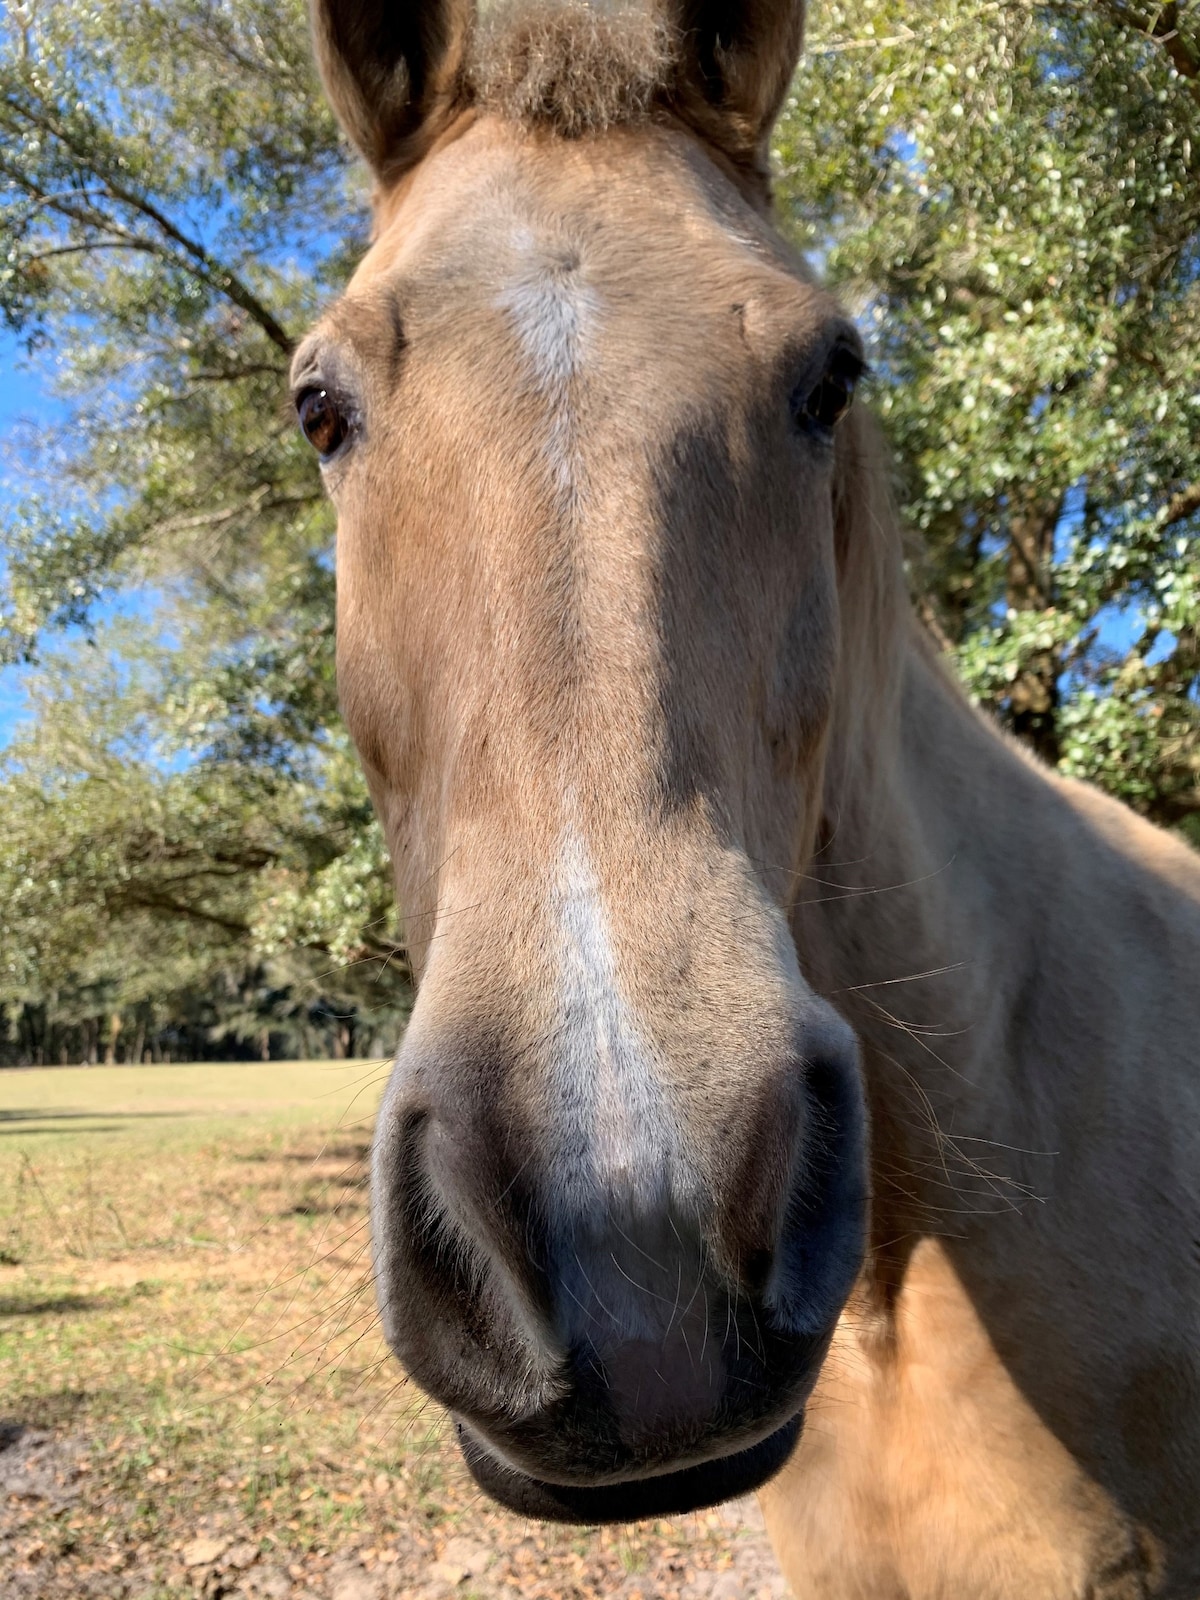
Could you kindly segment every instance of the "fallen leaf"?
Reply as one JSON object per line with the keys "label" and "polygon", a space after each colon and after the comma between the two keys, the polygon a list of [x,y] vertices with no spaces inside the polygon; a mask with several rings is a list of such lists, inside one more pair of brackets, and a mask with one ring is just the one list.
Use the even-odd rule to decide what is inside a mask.
{"label": "fallen leaf", "polygon": [[224,1553],[228,1547],[230,1541],[208,1537],[197,1537],[182,1548],[182,1557],[185,1567],[192,1568],[208,1565],[216,1562]]}

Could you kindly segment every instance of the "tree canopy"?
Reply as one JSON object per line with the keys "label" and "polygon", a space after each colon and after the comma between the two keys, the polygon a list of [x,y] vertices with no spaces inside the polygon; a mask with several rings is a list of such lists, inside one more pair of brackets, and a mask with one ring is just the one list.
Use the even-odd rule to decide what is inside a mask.
{"label": "tree canopy", "polygon": [[[9,444],[0,590],[0,654],[24,667],[32,714],[0,760],[0,995],[10,1059],[389,1048],[407,1001],[407,973],[381,838],[335,706],[332,519],[283,397],[290,345],[343,280],[366,239],[366,188],[314,81],[303,0],[28,0],[9,8],[0,47],[0,314],[57,403]],[[780,211],[860,320],[872,349],[872,401],[893,444],[916,603],[976,698],[1044,756],[1200,840],[1200,5],[1143,5],[1130,0],[813,0],[808,51],[776,135]]]}
{"label": "tree canopy", "polygon": [[333,672],[332,522],[314,466],[283,401],[291,343],[345,276],[366,235],[365,187],[343,149],[310,67],[306,12],[298,0],[174,0],[162,7],[46,0],[11,10],[0,63],[0,311],[65,402],[65,419],[21,440],[9,471],[29,487],[5,513],[0,650],[27,663],[34,715],[5,755],[0,781],[6,828],[0,852],[0,899],[6,906],[0,985],[21,1054],[131,1053],[134,1048],[206,1050],[385,1048],[408,993],[380,836],[337,714]]}
{"label": "tree canopy", "polygon": [[912,586],[926,621],[952,652],[973,695],[1052,763],[1099,783],[1160,822],[1192,828],[1200,815],[1200,623],[1196,540],[1200,524],[1200,5],[1126,5],[1123,0],[997,0],[858,0],[813,7],[814,34],[777,137],[786,211],[867,328],[876,366],[875,402],[894,447],[902,512],[914,535]]}

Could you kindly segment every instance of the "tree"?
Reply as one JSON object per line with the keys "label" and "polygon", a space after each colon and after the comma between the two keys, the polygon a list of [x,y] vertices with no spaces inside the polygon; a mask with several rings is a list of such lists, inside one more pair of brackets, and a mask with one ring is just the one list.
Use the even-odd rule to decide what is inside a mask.
{"label": "tree", "polygon": [[816,8],[814,32],[777,138],[786,213],[870,328],[876,372],[875,401],[895,448],[904,517],[922,539],[912,558],[912,586],[928,624],[952,652],[973,695],[1049,761],[1098,782],[1162,823],[1185,825],[1200,839],[1200,637],[1196,544],[1200,513],[1200,6],[1129,6],[1121,0],[1001,0],[983,7],[965,0],[858,0]]}
{"label": "tree", "polygon": [[[334,704],[332,519],[282,396],[291,342],[343,280],[366,235],[365,191],[314,82],[303,0],[22,0],[0,39],[0,316],[33,359],[57,373],[64,420],[20,441],[13,466],[29,490],[4,511],[0,653],[26,662],[35,713],[29,732],[1,758],[0,989],[12,1057],[234,1051],[387,1046],[407,1001],[406,975],[380,837]],[[1196,548],[1200,524],[1200,42],[1196,4],[1153,6],[1138,0],[823,0],[777,141],[782,212],[862,319],[873,342],[874,403],[894,444],[916,601],[979,701],[1045,756],[1200,838],[1200,632]]]}
{"label": "tree", "polygon": [[[23,1056],[133,1054],[184,1031],[189,1052],[261,1050],[264,1034],[280,1047],[386,1045],[407,1002],[406,970],[395,932],[383,845],[336,711],[333,675],[332,523],[311,458],[282,402],[291,341],[341,282],[366,230],[364,195],[314,81],[301,0],[175,0],[167,7],[33,0],[11,10],[0,56],[0,312],[30,353],[53,353],[67,420],[23,446],[17,466],[37,489],[5,514],[0,649],[30,664],[33,730],[5,754],[0,781],[7,835],[0,857],[0,899],[10,910],[0,949],[0,990]],[[135,596],[133,618],[104,620],[113,596]]]}

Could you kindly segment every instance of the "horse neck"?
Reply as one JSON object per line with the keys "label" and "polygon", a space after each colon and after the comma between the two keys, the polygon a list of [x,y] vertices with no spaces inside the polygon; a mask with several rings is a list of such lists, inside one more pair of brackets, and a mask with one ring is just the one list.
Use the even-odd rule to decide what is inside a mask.
{"label": "horse neck", "polygon": [[[878,1170],[890,1168],[897,1192],[883,1227],[922,1228],[932,1212],[1008,1206],[1014,1194],[1038,1189],[1044,1178],[1036,1153],[1057,1149],[1059,1097],[1027,1092],[1035,1030],[1024,1023],[1049,980],[1043,968],[1070,943],[1069,910],[1056,902],[1075,855],[1086,872],[1085,823],[1056,781],[983,722],[912,624],[897,642],[892,698],[880,695],[880,715],[856,734],[857,760],[842,752],[834,768],[840,792],[827,795],[826,824],[817,850],[808,866],[792,922],[805,975],[847,1016],[861,1041]],[[1002,1145],[1011,1149],[998,1161],[989,1154]]]}

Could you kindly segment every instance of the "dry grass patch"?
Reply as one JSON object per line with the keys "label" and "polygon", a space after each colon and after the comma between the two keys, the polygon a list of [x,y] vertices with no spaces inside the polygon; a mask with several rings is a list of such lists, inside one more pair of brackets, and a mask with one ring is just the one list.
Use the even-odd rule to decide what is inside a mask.
{"label": "dry grass patch", "polygon": [[383,1346],[374,1312],[367,1261],[367,1159],[370,1122],[383,1074],[365,1065],[142,1069],[132,1087],[122,1073],[0,1073],[0,1464],[0,1597],[231,1595],[379,1600],[389,1595],[697,1597],[781,1592],[753,1516],[743,1511],[607,1532],[541,1529],[490,1508],[467,1479],[439,1412],[409,1386]]}

